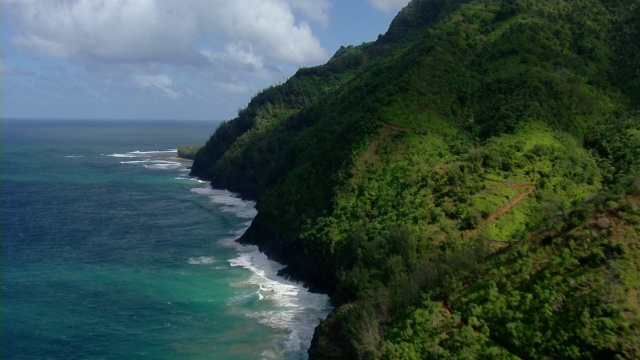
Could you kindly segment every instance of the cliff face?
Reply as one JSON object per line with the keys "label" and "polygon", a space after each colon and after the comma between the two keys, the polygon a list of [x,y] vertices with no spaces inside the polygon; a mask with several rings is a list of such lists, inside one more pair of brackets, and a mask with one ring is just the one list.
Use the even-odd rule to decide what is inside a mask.
{"label": "cliff face", "polygon": [[[628,223],[621,241],[627,246],[609,257],[606,233],[601,242],[551,231],[541,240],[542,229],[581,225],[605,210],[580,210],[604,194],[633,194],[640,171],[640,42],[640,3],[636,0],[520,1],[486,0],[478,1],[414,0],[394,19],[388,32],[373,43],[341,48],[326,65],[299,70],[287,83],[258,93],[237,118],[223,124],[197,154],[191,174],[212,180],[213,186],[226,188],[258,201],[259,214],[241,241],[252,243],[289,266],[290,273],[331,294],[337,309],[318,329],[311,354],[315,358],[409,358],[430,356],[595,358],[604,354],[633,358],[640,354],[631,344],[638,341],[638,282],[624,280],[637,275],[638,220],[632,195],[627,195]],[[543,279],[566,275],[577,280],[589,301],[577,314],[564,307],[571,284]],[[613,272],[597,262],[587,281],[578,275],[591,264],[577,248],[590,241],[596,241]],[[524,320],[512,314],[513,306],[534,319],[558,317],[565,324]],[[614,302],[602,296],[602,281],[613,285],[620,295]],[[491,288],[512,297],[494,299]],[[590,333],[576,330],[592,323]],[[508,305],[487,307],[494,300]],[[522,270],[523,262],[532,270]]]}

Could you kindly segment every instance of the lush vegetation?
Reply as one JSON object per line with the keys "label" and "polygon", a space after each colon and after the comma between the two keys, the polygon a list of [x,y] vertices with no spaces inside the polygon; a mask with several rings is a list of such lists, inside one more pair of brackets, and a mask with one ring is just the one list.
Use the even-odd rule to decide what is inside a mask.
{"label": "lush vegetation", "polygon": [[301,70],[286,83],[259,93],[235,119],[223,124],[196,156],[192,173],[258,201],[258,215],[242,240],[257,244],[272,256],[287,263],[290,273],[331,294],[336,310],[318,328],[310,354],[314,358],[410,359],[431,358],[552,358],[583,359],[640,357],[640,251],[640,211],[638,183],[640,178],[640,6],[639,0],[515,0],[413,0],[394,20],[388,32],[373,43],[341,48],[326,65]]}
{"label": "lush vegetation", "polygon": [[194,160],[196,155],[198,152],[203,146],[201,145],[196,145],[188,146],[184,145],[186,146],[180,146],[177,150],[177,157],[185,159]]}
{"label": "lush vegetation", "polygon": [[421,303],[408,309],[392,321],[383,350],[383,357],[393,359],[433,358],[444,357],[488,358],[540,358],[593,359],[636,358],[640,355],[638,344],[640,337],[639,279],[640,193],[637,188],[626,195],[595,199],[573,211],[553,226],[488,257],[475,266],[474,271],[457,271],[458,281],[443,281],[441,287],[425,292]]}

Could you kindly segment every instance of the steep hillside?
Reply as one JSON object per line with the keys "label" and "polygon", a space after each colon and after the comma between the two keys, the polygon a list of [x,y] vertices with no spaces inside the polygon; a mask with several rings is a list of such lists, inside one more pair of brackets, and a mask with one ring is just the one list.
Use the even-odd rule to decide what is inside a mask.
{"label": "steep hillside", "polygon": [[[537,233],[487,257],[485,261],[475,265],[474,271],[453,269],[459,273],[461,281],[442,285],[438,291],[431,290],[431,297],[408,309],[392,321],[384,349],[384,358],[397,359],[461,357],[461,353],[470,358],[552,358],[607,359],[622,358],[635,359],[640,356],[640,277],[640,187],[626,195],[595,199],[573,211],[551,228]],[[443,292],[449,296],[438,299]]]}
{"label": "steep hillside", "polygon": [[[317,331],[311,358],[419,358],[430,352],[433,357],[491,358],[500,357],[540,358],[546,356],[565,358],[637,357],[637,300],[635,280],[608,281],[619,267],[628,279],[637,279],[638,233],[634,187],[640,171],[640,42],[640,4],[638,0],[515,1],[497,0],[414,0],[395,18],[388,32],[373,43],[340,49],[326,65],[301,70],[286,83],[260,92],[236,118],[222,125],[196,156],[192,173],[258,201],[258,215],[243,238],[289,266],[290,273],[331,294],[336,309]],[[576,241],[569,230],[614,210],[582,210],[583,218],[569,216],[604,194],[626,194],[631,208],[623,235]],[[578,285],[588,302],[570,310],[559,300],[572,299]],[[588,263],[586,247],[601,247],[607,261]],[[570,330],[586,318],[598,320],[590,334]],[[627,245],[622,255],[610,257],[606,251],[621,241]],[[550,227],[561,229],[549,240],[539,239],[541,230]],[[608,285],[626,291],[607,299]],[[569,283],[552,280],[564,273]],[[495,299],[503,305],[487,306]]]}

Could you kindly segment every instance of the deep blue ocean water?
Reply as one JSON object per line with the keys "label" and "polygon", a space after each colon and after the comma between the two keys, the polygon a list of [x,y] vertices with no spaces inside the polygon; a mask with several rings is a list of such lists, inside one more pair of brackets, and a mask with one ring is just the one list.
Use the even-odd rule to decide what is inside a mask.
{"label": "deep blue ocean water", "polygon": [[188,163],[175,158],[178,145],[204,144],[218,123],[197,122],[13,120],[2,119],[1,127],[0,179],[1,223],[1,359],[305,359],[314,328],[331,308],[325,295],[308,293],[302,286],[275,276],[282,266],[269,260],[254,247],[239,246],[234,241],[248,226],[255,215],[254,204],[240,199],[228,192],[214,189],[188,176]]}

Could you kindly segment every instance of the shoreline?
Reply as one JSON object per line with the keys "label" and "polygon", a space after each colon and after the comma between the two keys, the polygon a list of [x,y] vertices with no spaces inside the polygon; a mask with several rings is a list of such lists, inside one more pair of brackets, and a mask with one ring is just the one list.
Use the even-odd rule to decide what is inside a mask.
{"label": "shoreline", "polygon": [[[260,301],[271,301],[282,313],[283,318],[274,322],[274,319],[258,319],[258,321],[271,327],[275,330],[286,330],[299,340],[300,348],[292,351],[303,351],[308,354],[316,337],[316,330],[322,321],[328,317],[333,311],[333,301],[332,294],[296,273],[287,262],[257,242],[247,240],[247,234],[254,225],[254,221],[259,215],[254,201],[243,198],[241,194],[227,190],[213,187],[211,181],[195,176],[191,176],[204,184],[197,193],[210,197],[211,201],[230,209],[222,211],[230,212],[237,216],[248,220],[247,226],[229,239],[227,245],[236,247],[238,257],[226,260],[233,266],[238,266],[248,270],[254,275],[247,282],[259,286],[258,295]],[[301,320],[296,317],[301,313],[312,314],[317,312],[319,316],[302,316],[308,320]],[[256,213],[251,217],[247,216],[246,204],[252,204],[251,209]],[[215,195],[220,198],[214,200]],[[234,205],[239,208],[233,210]]]}

